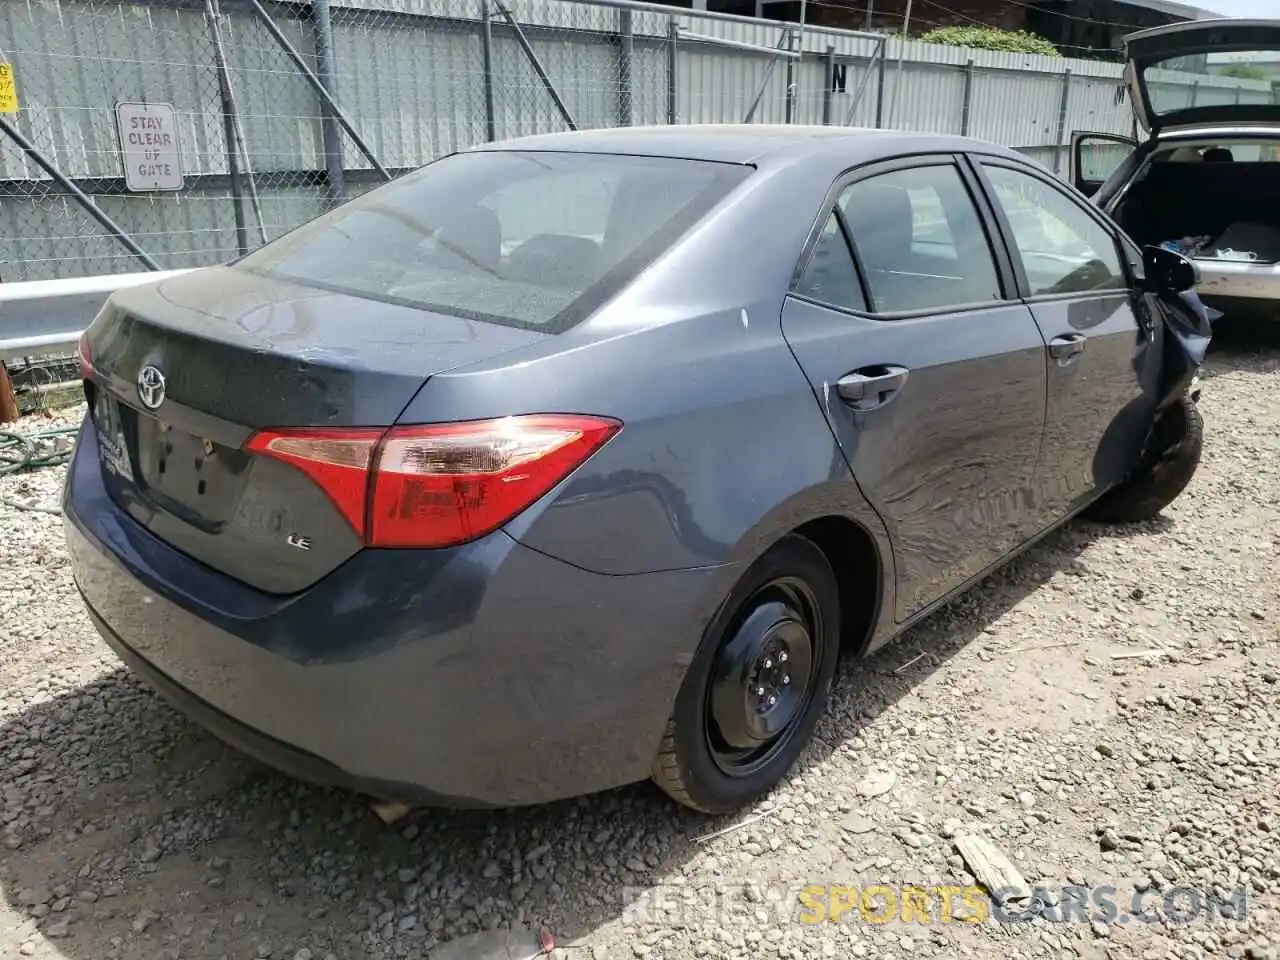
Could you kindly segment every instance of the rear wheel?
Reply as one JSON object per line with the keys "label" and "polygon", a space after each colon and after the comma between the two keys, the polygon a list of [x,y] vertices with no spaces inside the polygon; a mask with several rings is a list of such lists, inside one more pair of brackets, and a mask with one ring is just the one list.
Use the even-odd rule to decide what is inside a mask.
{"label": "rear wheel", "polygon": [[808,742],[827,702],[839,654],[839,603],[836,579],[824,554],[811,541],[792,534],[775,545],[747,571],[713,621],[677,697],[652,774],[657,785],[681,804],[708,813],[725,813],[745,805],[777,784],[786,774]]}
{"label": "rear wheel", "polygon": [[1105,523],[1129,523],[1153,519],[1180,495],[1193,478],[1201,458],[1203,442],[1203,419],[1194,400],[1187,395],[1165,410],[1155,425],[1150,443],[1133,475],[1122,485],[1107,493],[1086,511],[1086,518]]}

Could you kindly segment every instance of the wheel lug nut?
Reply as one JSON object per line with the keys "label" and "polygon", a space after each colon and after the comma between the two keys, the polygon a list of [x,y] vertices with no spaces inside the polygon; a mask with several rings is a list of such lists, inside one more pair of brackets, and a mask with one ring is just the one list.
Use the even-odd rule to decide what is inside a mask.
{"label": "wheel lug nut", "polygon": [[768,699],[768,706],[772,706],[776,705],[777,701],[777,696],[770,696]]}
{"label": "wheel lug nut", "polygon": [[765,693],[765,689],[762,687],[757,687],[755,692],[757,696],[763,696]]}
{"label": "wheel lug nut", "polygon": [[786,651],[782,651],[778,656],[779,663],[780,662],[786,663],[788,659],[788,655]]}
{"label": "wheel lug nut", "polygon": [[766,659],[763,665],[765,669],[772,668],[773,664],[772,659]]}
{"label": "wheel lug nut", "polygon": [[782,685],[788,685],[791,679],[789,675],[784,675],[782,678]]}

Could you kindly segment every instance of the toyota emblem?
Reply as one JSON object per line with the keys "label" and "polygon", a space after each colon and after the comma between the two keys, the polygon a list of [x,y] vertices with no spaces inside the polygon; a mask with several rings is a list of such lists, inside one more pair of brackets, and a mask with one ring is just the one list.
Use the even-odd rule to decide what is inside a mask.
{"label": "toyota emblem", "polygon": [[146,365],[140,370],[137,380],[137,388],[140,402],[148,409],[153,410],[159,407],[163,401],[165,396],[166,382],[163,373],[156,367],[152,365]]}

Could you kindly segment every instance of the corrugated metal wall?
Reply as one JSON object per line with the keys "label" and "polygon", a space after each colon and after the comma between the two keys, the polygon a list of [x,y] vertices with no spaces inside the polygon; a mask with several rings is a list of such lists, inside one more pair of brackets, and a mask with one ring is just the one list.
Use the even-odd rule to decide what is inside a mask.
{"label": "corrugated metal wall", "polygon": [[[1126,134],[1132,123],[1128,105],[1115,99],[1121,73],[1116,65],[887,41],[877,63],[878,40],[866,35],[770,22],[715,18],[687,11],[609,6],[566,0],[504,0],[578,127],[599,127],[630,123],[666,123],[673,93],[676,123],[742,121],[757,98],[756,122],[832,123],[962,133],[1016,147],[1054,168],[1066,162],[1062,145],[1075,128]],[[202,1],[0,0],[0,58],[13,63],[22,107],[15,126],[166,268],[220,262],[237,254],[238,241],[214,38]],[[486,74],[483,0],[333,0],[333,76],[344,109],[385,168],[405,169],[486,139],[565,129],[566,122],[497,3],[490,5],[491,71]],[[317,214],[327,205],[321,102],[264,26],[240,0],[223,0],[219,28],[255,191],[240,190],[243,226],[250,247]],[[51,278],[135,269],[137,262],[7,138],[0,137],[0,280]],[[130,194],[125,189],[113,112],[117,99],[173,103],[187,184],[176,194]],[[1265,82],[1173,75],[1161,79],[1158,94],[1170,103],[1270,102],[1273,93]],[[311,67],[316,67],[315,31],[303,7],[274,2],[274,21]],[[351,195],[370,187],[372,164],[343,136],[341,159]],[[831,57],[844,66],[844,90],[828,90]],[[674,79],[669,74],[671,24],[679,26]],[[803,51],[800,60],[772,58],[774,47]],[[709,42],[709,38],[756,46],[755,51]],[[629,24],[632,56],[622,54]]]}

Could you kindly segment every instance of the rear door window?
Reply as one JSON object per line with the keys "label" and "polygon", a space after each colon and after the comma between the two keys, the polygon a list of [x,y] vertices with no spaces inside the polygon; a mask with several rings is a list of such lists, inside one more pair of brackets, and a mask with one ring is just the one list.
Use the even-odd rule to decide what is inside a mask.
{"label": "rear door window", "polygon": [[832,212],[828,219],[795,290],[796,294],[823,304],[851,311],[865,311],[867,306],[853,257],[836,214]]}
{"label": "rear door window", "polygon": [[582,319],[635,276],[749,175],[750,167],[724,163],[586,153],[484,151],[453,155],[361,196],[239,260],[239,268],[321,288],[548,332],[560,332]]}
{"label": "rear door window", "polygon": [[998,272],[978,210],[956,166],[948,163],[904,169],[871,176],[847,187],[838,202],[866,276],[873,310],[879,313],[957,308],[1003,300]]}

